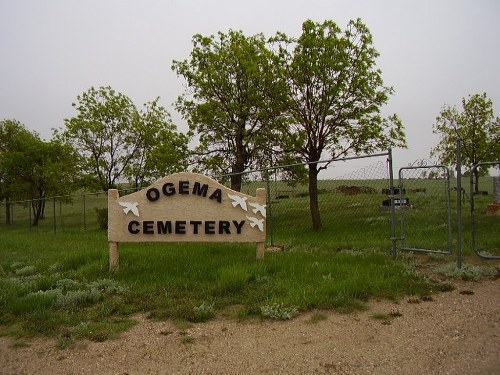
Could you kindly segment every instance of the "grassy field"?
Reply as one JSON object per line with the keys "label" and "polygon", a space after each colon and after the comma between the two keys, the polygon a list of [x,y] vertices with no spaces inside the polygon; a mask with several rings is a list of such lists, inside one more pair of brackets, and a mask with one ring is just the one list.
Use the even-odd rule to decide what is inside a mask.
{"label": "grassy field", "polygon": [[416,274],[406,262],[392,260],[387,254],[376,252],[332,251],[326,246],[312,246],[308,248],[303,244],[284,252],[267,254],[263,261],[255,260],[255,246],[195,244],[180,245],[174,244],[123,244],[121,248],[121,272],[108,273],[107,245],[105,233],[98,231],[51,236],[36,231],[2,230],[0,237],[2,248],[0,258],[0,334],[20,336],[38,334],[57,336],[63,342],[85,337],[95,340],[104,340],[133,324],[132,313],[143,312],[154,318],[169,318],[193,322],[208,320],[217,314],[228,314],[237,318],[256,316],[284,319],[304,310],[333,308],[344,310],[359,308],[370,298],[396,298],[406,294],[427,295],[436,284]]}
{"label": "grassy field", "polygon": [[[319,202],[324,229],[310,236],[309,200],[306,183],[289,185],[281,181],[275,181],[270,186],[270,204],[268,208],[268,243],[288,247],[303,243],[302,238],[307,238],[307,247],[327,245],[329,249],[338,250],[352,249],[357,250],[376,250],[385,251],[391,247],[391,225],[389,211],[381,209],[382,202],[388,198],[383,191],[388,188],[388,181],[382,178],[358,180],[320,180],[319,185]],[[409,198],[412,209],[398,212],[396,225],[398,242],[398,248],[406,247],[442,251],[456,251],[457,223],[457,191],[451,191],[449,205],[444,180],[408,178],[403,181],[406,192],[403,197]],[[13,208],[13,223],[10,227],[32,231],[44,231],[48,233],[75,233],[98,230],[97,210],[107,207],[107,195],[101,194],[74,195],[69,199],[49,199],[46,204],[45,217],[35,229],[30,226],[28,204],[15,204]],[[475,196],[476,247],[482,254],[500,255],[500,235],[498,217],[486,215],[486,206],[492,202],[492,178],[482,177],[480,188],[489,194]],[[465,253],[472,253],[472,228],[469,196],[465,195],[463,201],[462,226],[463,246]],[[249,182],[244,185],[243,192],[254,195],[257,187],[266,187],[265,182]],[[5,207],[0,204],[0,231],[5,220]],[[361,189],[361,193],[345,194],[345,187]],[[462,185],[467,187],[468,179],[463,178]],[[456,186],[456,180],[451,180],[450,187]]]}
{"label": "grassy field", "polygon": [[[450,286],[419,274],[415,269],[416,259],[405,253],[396,259],[391,258],[390,223],[389,212],[380,208],[387,182],[379,179],[362,181],[331,181],[321,183],[320,204],[324,229],[314,233],[310,228],[307,196],[303,186],[297,185],[287,199],[277,199],[276,192],[285,192],[287,185],[275,186],[268,225],[272,233],[273,244],[282,246],[285,251],[268,253],[263,261],[255,260],[255,246],[235,244],[121,244],[120,273],[109,273],[106,231],[99,230],[95,217],[95,208],[102,207],[105,196],[87,196],[85,203],[88,221],[83,229],[81,205],[76,201],[55,207],[56,233],[52,229],[53,218],[47,215],[40,227],[31,229],[17,207],[14,226],[0,226],[0,334],[17,336],[44,335],[57,337],[60,346],[66,346],[79,339],[105,340],[134,325],[134,313],[144,313],[155,319],[173,319],[180,322],[200,322],[220,314],[241,320],[250,317],[288,319],[301,312],[314,309],[336,309],[344,312],[360,308],[371,298],[399,298],[406,295],[427,296],[433,291],[446,290]],[[408,242],[422,247],[439,248],[446,242],[446,228],[442,228],[446,215],[442,181],[414,180],[408,186],[427,189],[425,193],[407,192],[414,207],[406,212]],[[497,254],[500,241],[499,218],[485,216],[484,209],[491,199],[489,195],[476,199],[479,243],[490,253]],[[454,256],[438,260],[448,276],[464,275],[454,269]],[[341,186],[361,186],[369,188],[362,193],[351,195],[342,192]],[[467,267],[467,278],[475,279],[482,270]],[[465,246],[466,257],[473,257],[470,247]],[[452,193],[450,205],[456,205],[456,197]],[[464,244],[471,238],[464,236]]]}

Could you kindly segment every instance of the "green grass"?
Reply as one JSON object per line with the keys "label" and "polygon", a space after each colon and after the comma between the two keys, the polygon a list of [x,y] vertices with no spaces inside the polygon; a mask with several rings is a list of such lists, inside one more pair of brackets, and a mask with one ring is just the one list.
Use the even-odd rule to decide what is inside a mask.
{"label": "green grass", "polygon": [[114,337],[133,324],[133,314],[140,312],[157,319],[169,318],[193,322],[206,321],[236,305],[241,306],[239,317],[263,317],[286,319],[302,311],[317,309],[336,309],[344,311],[360,308],[371,298],[396,298],[409,294],[427,294],[433,286],[428,280],[417,275],[405,262],[395,261],[385,253],[370,251],[337,251],[328,247],[325,243],[308,248],[302,244],[279,253],[268,253],[263,261],[255,260],[255,246],[224,244],[122,244],[120,250],[120,272],[109,274],[106,233],[98,231],[50,235],[36,231],[28,232],[18,229],[1,229],[0,236],[2,246],[0,254],[0,334],[17,336],[44,335],[57,337],[59,346],[64,347],[81,338],[99,341]]}
{"label": "green grass", "polygon": [[[305,241],[308,248],[322,246],[327,243],[329,247],[340,250],[351,249],[357,250],[368,249],[384,251],[390,247],[390,216],[388,211],[382,211],[380,207],[383,200],[388,198],[381,192],[388,187],[388,180],[379,175],[378,178],[319,180],[319,199],[323,230],[311,236],[309,234],[311,223],[306,183],[290,185],[282,181],[272,181],[269,194],[271,201],[268,219],[269,234],[268,239],[274,244],[288,246],[292,244],[298,246]],[[413,208],[404,213],[406,227],[404,234],[398,221],[397,236],[405,238],[398,246],[446,251],[449,247],[447,225],[448,221],[444,180],[413,178],[411,174],[402,181]],[[96,209],[106,207],[106,194],[75,195],[69,199],[48,200],[45,209],[45,217],[36,228],[30,227],[28,206],[21,204],[15,204],[13,210],[14,218],[12,227],[32,232],[61,233],[78,233],[84,230],[93,231],[98,229]],[[494,229],[499,225],[498,217],[486,215],[486,205],[492,202],[492,177],[482,177],[481,182],[481,190],[488,191],[488,196],[475,196],[476,246],[481,253],[492,255],[500,255],[500,231]],[[468,197],[463,204],[463,229],[464,251],[472,254],[470,203]],[[451,191],[451,220],[453,241],[457,236],[456,192]],[[348,196],[339,191],[339,186],[356,186],[372,192]],[[265,182],[246,182],[242,189],[245,193],[254,194],[257,188],[266,186]],[[5,205],[0,203],[0,230],[5,220]],[[464,178],[462,184],[468,193],[468,179]],[[288,194],[290,199],[275,199],[284,193]],[[425,189],[425,193],[415,193],[414,189]],[[453,250],[457,248],[456,241],[451,243]],[[380,175],[381,171],[375,169],[372,173]],[[451,179],[450,185],[455,187],[456,181]],[[420,173],[420,169],[409,173]],[[398,220],[402,214],[398,212]]]}
{"label": "green grass", "polygon": [[[386,179],[360,180],[322,181],[319,196],[323,227],[322,231],[311,231],[310,226],[309,201],[305,185],[294,185],[289,199],[272,199],[268,221],[269,241],[284,248],[283,252],[267,253],[264,260],[255,260],[255,245],[227,244],[120,244],[120,272],[108,272],[108,247],[106,233],[98,229],[95,208],[105,206],[105,196],[87,196],[85,202],[87,222],[83,226],[82,203],[78,198],[59,206],[46,206],[47,215],[38,228],[29,228],[27,216],[22,215],[21,206],[15,206],[14,224],[9,227],[0,224],[0,334],[20,337],[42,335],[56,337],[58,347],[71,346],[75,341],[83,338],[99,341],[114,337],[134,324],[133,315],[141,312],[154,319],[172,319],[178,322],[200,322],[222,315],[244,319],[249,317],[288,319],[301,312],[328,309],[347,311],[363,308],[366,302],[374,297],[396,299],[405,296],[429,296],[431,292],[449,290],[450,284],[436,282],[415,272],[418,263],[408,255],[395,260],[390,257],[390,212],[379,209],[382,201],[387,198],[381,191],[388,186]],[[446,238],[443,181],[415,179],[407,181],[409,188],[426,188],[425,194],[407,192],[414,207],[405,213],[407,222],[406,242],[416,247],[439,249],[446,245]],[[500,231],[496,230],[498,218],[485,215],[485,208],[492,196],[481,196],[476,199],[479,247],[492,254],[500,255]],[[464,253],[471,257],[470,221],[466,219],[468,206],[464,203]],[[340,185],[369,187],[370,193],[347,195],[337,190]],[[434,263],[453,263],[453,257],[444,257],[438,260],[428,257]],[[284,191],[287,187],[283,182],[271,192]],[[459,275],[443,272],[444,277],[464,277]],[[452,210],[456,205],[456,195],[451,195]],[[54,211],[57,231],[53,231]]]}

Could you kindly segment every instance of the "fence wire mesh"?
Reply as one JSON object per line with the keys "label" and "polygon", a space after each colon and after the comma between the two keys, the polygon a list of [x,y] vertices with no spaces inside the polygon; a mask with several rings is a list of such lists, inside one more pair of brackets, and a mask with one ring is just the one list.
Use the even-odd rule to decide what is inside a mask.
{"label": "fence wire mesh", "polygon": [[[391,247],[391,214],[390,210],[391,192],[390,172],[387,153],[320,163],[325,169],[318,174],[318,201],[322,227],[321,231],[313,231],[307,179],[285,179],[287,167],[277,167],[245,174],[241,192],[255,196],[256,188],[268,189],[267,229],[268,245],[289,250],[304,248],[313,249],[316,244],[318,248],[335,250],[378,250],[389,251]],[[500,255],[499,215],[492,215],[488,208],[494,203],[494,177],[481,176],[479,193],[474,193],[475,187],[469,176],[461,178],[462,191],[457,191],[457,180],[446,167],[438,166],[420,166],[401,169],[394,183],[393,195],[396,209],[396,235],[399,250],[420,249],[426,251],[442,253],[454,253],[457,247],[457,230],[462,229],[462,243],[465,254],[474,254],[497,259]],[[107,194],[103,192],[88,193],[46,198],[43,216],[35,227],[31,201],[0,202],[0,230],[7,227],[56,233],[63,231],[91,231],[102,230],[102,224],[106,222]],[[457,228],[457,202],[459,198],[462,206],[461,228]],[[120,195],[129,194],[136,189],[120,190]]]}
{"label": "fence wire mesh", "polygon": [[398,213],[400,217],[401,233],[401,250],[410,250],[452,254],[454,245],[453,236],[453,227],[452,206],[449,170],[443,166],[422,166],[416,167],[401,168],[399,172],[399,187],[396,192],[399,197]]}
{"label": "fence wire mesh", "polygon": [[[93,230],[98,230],[102,229],[100,220],[106,221],[107,197],[106,192],[96,192],[46,198],[44,204],[43,214],[36,225],[32,206],[33,201],[29,200],[24,201],[0,202],[0,227],[23,228],[46,232]],[[120,193],[127,194],[135,190],[125,189]]]}
{"label": "fence wire mesh", "polygon": [[[468,192],[469,196],[465,198],[464,205],[464,244],[465,248],[475,252],[479,256],[486,259],[500,259],[500,176],[497,169],[496,176],[482,176],[476,184],[472,172],[468,179],[464,178],[462,184],[465,188],[469,187]],[[482,167],[487,168],[500,168],[500,161],[493,162],[483,162],[473,167],[473,171]]]}
{"label": "fence wire mesh", "polygon": [[330,162],[318,176],[318,199],[322,228],[311,237],[312,225],[308,184],[307,180],[285,180],[280,177],[285,168],[273,169],[263,174],[268,176],[267,181],[255,175],[248,175],[241,191],[253,195],[258,187],[268,187],[268,241],[270,245],[291,249],[305,245],[304,238],[308,239],[307,247],[315,244],[335,250],[349,250],[368,249],[387,250],[391,249],[390,218],[389,207],[386,202],[389,194],[389,175],[387,155],[373,157],[369,166],[360,167],[360,159]]}
{"label": "fence wire mesh", "polygon": [[[268,188],[268,245],[283,247],[290,249],[304,247],[314,247],[314,243],[335,250],[353,250],[364,249],[391,250],[391,228],[389,207],[383,204],[388,199],[389,177],[387,154],[378,154],[368,159],[366,157],[323,163],[326,168],[318,174],[318,200],[323,230],[313,232],[312,227],[307,179],[282,179],[286,167],[245,174],[241,192],[255,196],[256,189],[261,187]],[[107,196],[105,192],[97,192],[61,197],[52,197],[46,199],[43,219],[34,227],[30,201],[10,202],[8,211],[6,202],[0,203],[0,226],[5,227],[6,215],[10,215],[10,227],[15,227],[48,232],[83,230],[99,230],[99,211],[107,208]],[[133,191],[121,191],[121,195],[129,193]]]}

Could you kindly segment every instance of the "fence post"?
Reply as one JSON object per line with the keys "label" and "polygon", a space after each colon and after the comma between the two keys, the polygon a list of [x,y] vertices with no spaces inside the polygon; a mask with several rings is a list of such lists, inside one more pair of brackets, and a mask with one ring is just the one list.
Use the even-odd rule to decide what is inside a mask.
{"label": "fence post", "polygon": [[86,196],[84,191],[83,196],[83,221],[84,231],[86,231]]}
{"label": "fence post", "polygon": [[388,157],[387,162],[388,160],[389,176],[389,189],[391,202],[390,203],[391,230],[391,253],[394,259],[397,255],[397,251],[396,240],[397,242],[396,233],[396,217],[395,213],[394,190],[394,183],[393,168],[392,149],[388,149]]}
{"label": "fence post", "polygon": [[[263,259],[265,254],[266,241],[266,237],[264,232],[264,241],[262,242],[257,243],[256,258],[257,259]],[[267,201],[267,194],[268,196],[266,189],[260,188],[256,190],[256,197],[259,204],[265,205]],[[266,213],[266,217],[267,219],[267,215]],[[267,229],[266,227],[265,230]]]}
{"label": "fence post", "polygon": [[461,180],[462,176],[461,167],[461,144],[460,140],[457,140],[456,145],[457,173],[457,268],[460,269],[462,268],[462,191]]}
{"label": "fence post", "polygon": [[268,216],[266,221],[269,229],[268,231],[270,236],[270,245],[274,247],[274,233],[273,226],[272,209],[272,205],[271,200],[272,200],[270,184],[269,171],[269,169],[266,169],[265,174],[266,181],[267,195],[267,216]]}
{"label": "fence post", "polygon": [[55,235],[56,233],[56,197],[54,197],[53,200],[53,231]]}
{"label": "fence post", "polygon": [[7,197],[5,203],[6,224],[7,225],[11,225],[13,222],[13,216],[12,211],[13,207],[11,204],[10,199],[11,198]]}

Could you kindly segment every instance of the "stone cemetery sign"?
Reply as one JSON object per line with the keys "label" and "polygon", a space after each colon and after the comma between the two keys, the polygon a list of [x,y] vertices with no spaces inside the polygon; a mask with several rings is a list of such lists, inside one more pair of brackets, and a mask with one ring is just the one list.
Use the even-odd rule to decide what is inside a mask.
{"label": "stone cemetery sign", "polygon": [[257,258],[263,258],[266,235],[266,189],[258,189],[255,197],[231,190],[210,178],[199,174],[184,172],[164,177],[142,190],[119,198],[117,189],[109,189],[108,194],[108,236],[110,256],[110,270],[117,270],[119,266],[119,256],[118,243],[123,242],[244,242],[257,244]]}

